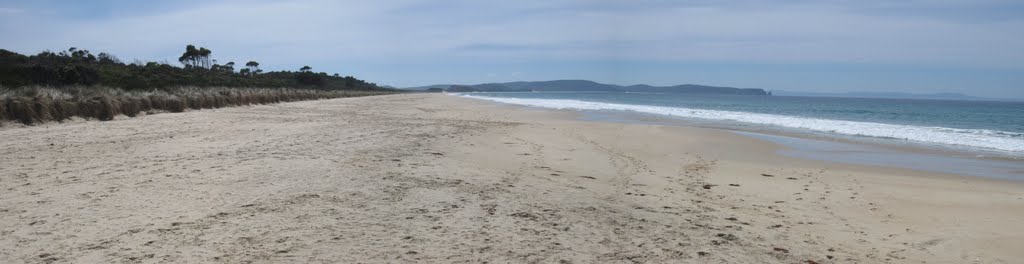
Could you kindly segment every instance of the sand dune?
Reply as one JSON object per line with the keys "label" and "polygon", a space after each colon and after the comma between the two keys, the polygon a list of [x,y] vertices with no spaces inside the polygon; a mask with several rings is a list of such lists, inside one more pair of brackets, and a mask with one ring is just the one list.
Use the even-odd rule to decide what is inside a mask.
{"label": "sand dune", "polygon": [[104,122],[73,122],[26,127],[0,126],[0,263],[313,262],[536,263],[1018,263],[1024,255],[1024,184],[984,179],[798,160],[774,155],[775,145],[719,130],[683,127],[577,121],[573,112],[521,108],[437,94],[412,94],[314,101],[154,115]]}

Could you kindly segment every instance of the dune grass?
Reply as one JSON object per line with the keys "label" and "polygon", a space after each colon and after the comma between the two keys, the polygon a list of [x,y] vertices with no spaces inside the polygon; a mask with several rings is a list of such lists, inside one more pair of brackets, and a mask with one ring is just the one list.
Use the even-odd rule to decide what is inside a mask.
{"label": "dune grass", "polygon": [[143,91],[128,91],[116,88],[102,87],[68,86],[70,87],[31,87],[9,88],[0,87],[0,124],[4,121],[14,121],[29,125],[52,121],[63,121],[75,117],[105,121],[111,120],[120,115],[134,117],[142,113],[183,112],[189,109],[209,109],[233,106],[256,105],[298,101],[387,94],[394,93],[389,91],[334,91],[307,89],[269,88],[185,87],[158,89]]}

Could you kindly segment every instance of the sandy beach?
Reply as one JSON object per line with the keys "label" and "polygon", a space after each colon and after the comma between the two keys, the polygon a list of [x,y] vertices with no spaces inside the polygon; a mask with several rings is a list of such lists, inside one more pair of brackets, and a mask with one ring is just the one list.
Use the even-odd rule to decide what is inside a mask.
{"label": "sandy beach", "polygon": [[795,159],[774,154],[781,146],[717,129],[674,126],[580,121],[574,112],[525,108],[438,94],[403,94],[159,114],[108,121],[74,121],[26,127],[5,124],[0,132],[0,263],[619,263],[1021,263],[1024,252],[1024,183]]}

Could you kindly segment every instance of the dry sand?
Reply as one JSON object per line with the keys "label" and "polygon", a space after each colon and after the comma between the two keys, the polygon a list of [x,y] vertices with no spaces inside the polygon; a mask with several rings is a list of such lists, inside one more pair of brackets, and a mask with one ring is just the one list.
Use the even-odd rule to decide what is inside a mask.
{"label": "dry sand", "polygon": [[612,263],[883,263],[1022,263],[1024,254],[1024,184],[956,176],[798,160],[774,155],[775,145],[715,129],[576,121],[573,112],[520,108],[443,95],[413,94],[316,101],[153,115],[107,122],[72,122],[31,127],[0,127],[0,263],[313,262]]}

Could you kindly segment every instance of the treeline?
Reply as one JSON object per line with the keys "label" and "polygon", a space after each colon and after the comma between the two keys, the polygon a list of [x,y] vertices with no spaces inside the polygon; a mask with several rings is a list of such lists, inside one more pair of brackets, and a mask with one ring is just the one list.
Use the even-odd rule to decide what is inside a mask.
{"label": "treeline", "polygon": [[206,48],[188,45],[179,60],[181,67],[159,62],[140,62],[126,63],[108,52],[94,54],[88,50],[73,48],[58,53],[47,51],[34,55],[23,55],[0,48],[0,86],[9,87],[36,86],[70,86],[74,85],[115,87],[127,90],[147,90],[151,89],[188,86],[199,87],[282,87],[327,90],[390,90],[350,76],[341,76],[337,73],[330,75],[325,72],[313,72],[311,67],[305,66],[298,71],[277,71],[265,72],[259,68],[260,62],[248,61],[243,65],[239,65],[237,71],[235,62],[218,63],[212,56],[213,52]]}
{"label": "treeline", "polygon": [[386,88],[349,76],[313,72],[311,67],[305,66],[296,71],[278,71],[264,72],[257,61],[248,61],[237,69],[234,62],[220,63],[212,57],[213,52],[206,48],[189,45],[178,59],[181,67],[159,62],[140,62],[126,63],[110,53],[94,54],[87,50],[73,48],[57,53],[45,51],[35,55],[23,55],[0,48],[0,127],[7,121],[14,121],[28,125],[51,121],[62,121],[74,118],[101,120],[111,120],[118,116],[133,117],[137,115],[225,107],[396,93],[398,90]]}

